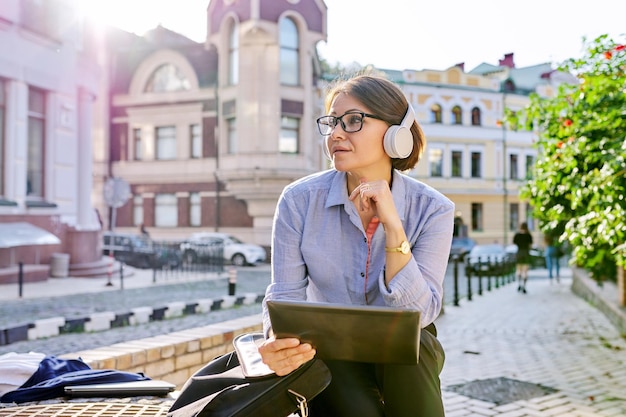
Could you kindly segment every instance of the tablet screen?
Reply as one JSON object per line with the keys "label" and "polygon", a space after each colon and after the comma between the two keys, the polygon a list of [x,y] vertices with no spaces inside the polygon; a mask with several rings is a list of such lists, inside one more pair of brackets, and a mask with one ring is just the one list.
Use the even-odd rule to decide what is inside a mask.
{"label": "tablet screen", "polygon": [[420,312],[416,310],[396,309],[386,307],[343,305],[289,301],[269,300],[267,306],[273,330],[277,338],[295,337],[314,346],[317,351],[316,357],[323,359],[379,363],[414,364],[418,362],[420,329]]}

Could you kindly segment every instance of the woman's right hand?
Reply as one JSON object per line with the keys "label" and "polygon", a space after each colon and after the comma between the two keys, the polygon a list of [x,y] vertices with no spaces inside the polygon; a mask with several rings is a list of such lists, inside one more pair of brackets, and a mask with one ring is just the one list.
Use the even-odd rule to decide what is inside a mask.
{"label": "woman's right hand", "polygon": [[275,336],[271,336],[259,346],[259,352],[261,355],[263,362],[279,376],[283,376],[288,374],[315,357],[316,351],[309,343],[300,343],[299,339],[295,338],[286,338],[276,339]]}

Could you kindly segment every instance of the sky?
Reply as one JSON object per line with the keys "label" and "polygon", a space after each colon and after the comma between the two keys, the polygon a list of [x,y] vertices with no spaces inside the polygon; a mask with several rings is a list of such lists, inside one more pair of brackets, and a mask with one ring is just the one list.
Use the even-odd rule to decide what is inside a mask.
{"label": "sky", "polygon": [[[319,55],[331,63],[373,65],[381,69],[412,70],[432,69],[443,70],[463,62],[467,71],[484,62],[496,65],[508,53],[513,53],[516,66],[521,67],[550,62],[555,64],[572,57],[581,57],[583,50],[583,36],[589,40],[606,33],[621,44],[626,40],[626,0],[529,0],[512,2],[501,0],[324,0],[328,8],[327,39],[318,44]],[[84,13],[94,16],[101,21],[141,35],[160,24],[199,42],[203,42],[206,34],[206,10],[209,0],[74,0],[81,4]],[[265,1],[287,1],[283,0],[260,0]]]}

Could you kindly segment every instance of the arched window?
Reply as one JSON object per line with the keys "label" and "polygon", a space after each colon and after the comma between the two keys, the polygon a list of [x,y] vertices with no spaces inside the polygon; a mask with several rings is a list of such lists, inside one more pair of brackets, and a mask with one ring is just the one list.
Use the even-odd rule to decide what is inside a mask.
{"label": "arched window", "polygon": [[157,93],[162,92],[170,92],[190,90],[191,86],[190,82],[180,69],[172,64],[168,63],[159,66],[150,76],[146,84],[144,91],[147,92],[153,92]]}
{"label": "arched window", "polygon": [[229,36],[228,57],[228,66],[229,64],[228,73],[228,85],[234,85],[238,84],[238,74],[239,64],[238,53],[239,45],[238,28],[237,24],[233,21],[230,32]]}
{"label": "arched window", "polygon": [[297,28],[295,22],[290,18],[282,18],[280,21],[280,78],[281,84],[290,85],[299,85],[299,37]]}
{"label": "arched window", "polygon": [[474,107],[471,111],[471,122],[472,126],[481,126],[481,112],[479,108],[478,107]]}
{"label": "arched window", "polygon": [[462,111],[461,107],[457,105],[452,108],[452,124],[459,125],[463,124],[462,123]]}
{"label": "arched window", "polygon": [[438,104],[433,104],[431,107],[431,118],[430,122],[433,123],[442,123],[442,110],[440,105]]}

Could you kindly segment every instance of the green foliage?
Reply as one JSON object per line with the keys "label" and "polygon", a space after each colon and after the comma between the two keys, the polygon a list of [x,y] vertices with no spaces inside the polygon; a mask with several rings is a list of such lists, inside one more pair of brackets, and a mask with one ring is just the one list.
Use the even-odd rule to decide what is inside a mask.
{"label": "green foliage", "polygon": [[603,35],[585,45],[584,57],[571,59],[562,64],[559,70],[576,76],[578,84],[562,84],[553,98],[542,98],[535,94],[531,96],[530,103],[523,111],[509,115],[507,121],[517,128],[533,128],[537,130],[539,155],[532,177],[522,189],[522,197],[529,200],[544,233],[556,230],[560,240],[570,242],[574,264],[587,269],[596,280],[615,279],[616,266],[626,264],[626,145],[626,50],[624,44],[619,44]]}

